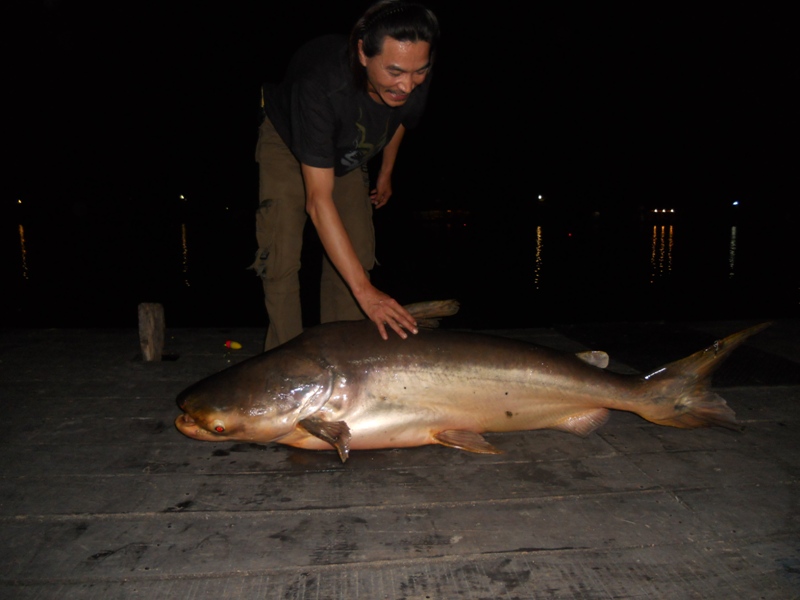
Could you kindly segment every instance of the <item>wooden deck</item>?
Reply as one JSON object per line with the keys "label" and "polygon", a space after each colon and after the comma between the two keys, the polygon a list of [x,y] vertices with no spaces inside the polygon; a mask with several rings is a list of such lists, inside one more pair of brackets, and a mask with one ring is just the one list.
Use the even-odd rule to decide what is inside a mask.
{"label": "wooden deck", "polygon": [[[191,383],[257,352],[264,332],[254,329],[167,330],[166,361],[143,363],[136,330],[10,330],[0,332],[0,385],[4,422],[0,471],[0,597],[11,599],[89,598],[331,600],[705,598],[800,598],[800,433],[800,321],[779,321],[735,352],[713,381],[747,428],[742,434],[719,429],[687,431],[653,425],[628,413],[615,413],[608,424],[586,439],[551,430],[487,436],[504,455],[476,455],[438,446],[389,451],[354,451],[344,466],[333,452],[311,452],[275,445],[197,442],[181,435],[174,427],[176,394]],[[754,322],[670,324],[638,323],[495,332],[567,350],[604,349],[612,355],[612,370],[644,370],[681,357]],[[223,346],[226,339],[242,342],[243,350],[229,351]]]}

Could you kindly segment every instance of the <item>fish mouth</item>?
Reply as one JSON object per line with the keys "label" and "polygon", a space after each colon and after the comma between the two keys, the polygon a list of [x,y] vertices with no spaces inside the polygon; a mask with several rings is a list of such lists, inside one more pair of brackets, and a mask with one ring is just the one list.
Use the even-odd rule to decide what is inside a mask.
{"label": "fish mouth", "polygon": [[200,427],[188,413],[181,413],[175,420],[175,426],[181,433],[193,439],[206,440],[212,439],[212,435],[208,432]]}

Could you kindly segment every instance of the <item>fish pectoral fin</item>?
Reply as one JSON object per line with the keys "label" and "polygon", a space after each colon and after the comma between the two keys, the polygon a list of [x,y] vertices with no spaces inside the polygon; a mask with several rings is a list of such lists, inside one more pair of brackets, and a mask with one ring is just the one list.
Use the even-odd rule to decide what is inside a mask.
{"label": "fish pectoral fin", "polygon": [[308,433],[332,445],[337,451],[343,464],[349,456],[349,447],[351,436],[349,428],[346,422],[342,421],[331,422],[316,418],[311,417],[299,421],[298,425]]}
{"label": "fish pectoral fin", "polygon": [[589,364],[603,369],[607,368],[610,359],[607,353],[602,351],[584,351],[576,353],[576,356],[580,359]]}
{"label": "fish pectoral fin", "polygon": [[480,434],[466,430],[446,430],[436,434],[432,437],[440,444],[446,446],[476,453],[493,454],[500,454],[504,453],[487,442]]}
{"label": "fish pectoral fin", "polygon": [[582,437],[586,437],[607,422],[610,416],[610,410],[603,408],[599,408],[576,414],[571,415],[550,428],[574,434]]}

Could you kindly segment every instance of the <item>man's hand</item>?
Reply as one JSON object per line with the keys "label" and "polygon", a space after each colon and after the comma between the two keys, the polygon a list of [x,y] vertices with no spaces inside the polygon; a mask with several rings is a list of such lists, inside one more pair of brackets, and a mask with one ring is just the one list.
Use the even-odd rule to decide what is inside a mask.
{"label": "man's hand", "polygon": [[[393,299],[373,286],[368,275],[359,261],[333,201],[334,172],[332,168],[324,169],[312,167],[302,164],[302,171],[307,193],[306,209],[318,233],[323,246],[329,258],[351,290],[359,305],[369,319],[375,323],[382,338],[388,341],[387,325],[403,339],[408,339],[407,331],[418,333],[416,321],[406,309]],[[383,189],[383,200],[373,201],[384,205],[391,193],[390,178],[384,173],[378,177],[376,194],[380,194]]]}
{"label": "man's hand", "polygon": [[417,322],[406,309],[391,297],[370,285],[368,289],[356,296],[360,306],[370,320],[376,324],[380,335],[384,340],[388,340],[387,325],[392,329],[403,339],[407,339],[408,335],[407,330],[414,334],[418,334]]}
{"label": "man's hand", "polygon": [[379,175],[377,179],[375,189],[371,190],[370,193],[371,202],[376,209],[380,208],[386,204],[392,195],[391,179],[387,176],[383,176]]}
{"label": "man's hand", "polygon": [[382,159],[381,166],[377,175],[375,189],[370,191],[370,198],[375,209],[380,208],[386,204],[392,195],[392,187],[391,182],[393,169],[400,144],[404,136],[405,128],[401,123],[392,138],[382,151]]}

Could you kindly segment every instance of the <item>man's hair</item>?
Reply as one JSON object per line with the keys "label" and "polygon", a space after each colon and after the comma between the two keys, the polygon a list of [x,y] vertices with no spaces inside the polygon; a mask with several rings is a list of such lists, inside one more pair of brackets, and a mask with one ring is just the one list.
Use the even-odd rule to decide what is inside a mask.
{"label": "man's hair", "polygon": [[360,89],[366,85],[366,72],[359,59],[358,46],[359,41],[363,41],[363,53],[370,58],[381,53],[384,39],[388,36],[402,42],[427,42],[430,46],[430,64],[432,65],[440,32],[437,18],[432,11],[418,3],[401,0],[379,0],[368,9],[356,23],[351,31],[349,43],[350,63],[355,85]]}

